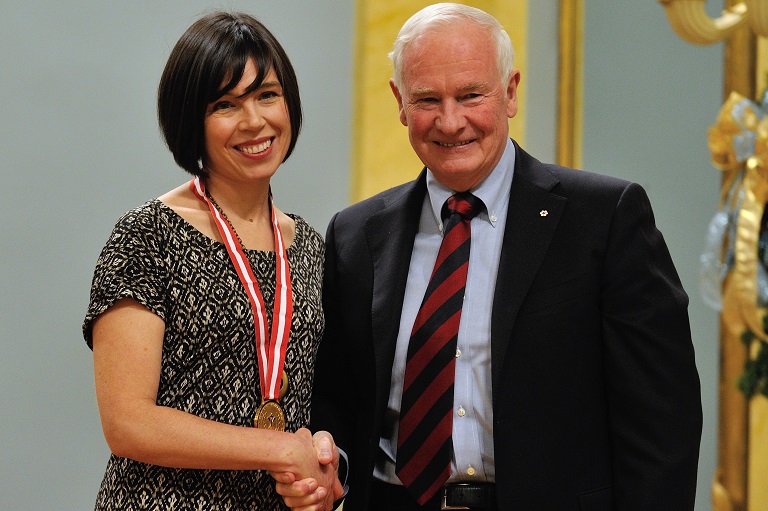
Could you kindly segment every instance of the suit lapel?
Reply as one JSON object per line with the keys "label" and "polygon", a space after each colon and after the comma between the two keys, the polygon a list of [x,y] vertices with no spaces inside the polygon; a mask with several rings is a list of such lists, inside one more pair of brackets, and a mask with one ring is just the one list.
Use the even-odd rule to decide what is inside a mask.
{"label": "suit lapel", "polygon": [[495,404],[498,395],[503,367],[515,318],[547,251],[567,201],[564,197],[551,192],[558,181],[540,162],[515,145],[517,151],[513,182],[511,188],[507,217],[493,304],[491,334],[492,386]]}
{"label": "suit lapel", "polygon": [[[541,264],[568,199],[551,192],[559,182],[543,164],[515,145],[517,155],[493,304],[491,332],[492,386],[495,403],[515,317]],[[379,389],[388,393],[377,398],[387,401],[391,372],[411,256],[426,189],[425,169],[423,170],[417,179],[393,190],[382,198],[385,203],[382,209],[368,219],[365,232],[373,264],[372,332]]]}
{"label": "suit lapel", "polygon": [[[365,230],[373,265],[372,322],[372,334],[376,360],[377,380],[382,384],[378,387],[388,391],[400,320],[410,261],[424,198],[426,193],[426,171],[422,170],[418,178],[414,181],[397,188],[383,198],[385,205],[381,210],[369,218]],[[386,403],[387,396],[382,396]]]}

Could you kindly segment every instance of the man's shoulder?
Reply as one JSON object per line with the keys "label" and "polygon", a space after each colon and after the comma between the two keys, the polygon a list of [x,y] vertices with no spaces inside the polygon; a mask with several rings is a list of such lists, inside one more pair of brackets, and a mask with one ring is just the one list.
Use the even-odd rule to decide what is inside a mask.
{"label": "man's shoulder", "polygon": [[364,220],[377,213],[388,208],[395,207],[405,207],[409,197],[416,191],[418,179],[410,182],[404,183],[380,192],[370,197],[348,206],[337,213],[336,218],[348,221],[357,221]]}
{"label": "man's shoulder", "polygon": [[576,169],[554,165],[548,165],[554,175],[563,182],[567,183],[580,184],[584,186],[600,189],[610,189],[617,188],[622,189],[629,185],[631,182],[623,178],[593,171]]}
{"label": "man's shoulder", "polygon": [[[635,183],[623,178],[597,172],[572,168],[549,163],[537,162],[532,168],[531,178],[533,182],[545,187],[551,187],[552,191],[567,196],[572,194],[579,195],[584,194],[591,195],[596,194],[601,195],[606,194],[610,195],[619,194],[631,185],[640,186]],[[542,174],[547,175],[546,179],[542,180]]]}
{"label": "man's shoulder", "polygon": [[599,191],[622,190],[632,183],[628,180],[595,171],[578,169],[540,161],[517,145],[518,149],[517,156],[519,160],[515,171],[522,174],[521,178],[528,180],[542,187],[555,186],[563,192],[567,190],[580,191]]}

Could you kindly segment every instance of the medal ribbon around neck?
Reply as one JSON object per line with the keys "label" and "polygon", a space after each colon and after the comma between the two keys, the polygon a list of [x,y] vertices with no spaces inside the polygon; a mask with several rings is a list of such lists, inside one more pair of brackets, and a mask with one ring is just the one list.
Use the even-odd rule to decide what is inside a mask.
{"label": "medal ribbon around neck", "polygon": [[190,182],[190,187],[195,195],[208,205],[232,262],[249,298],[253,312],[257,346],[262,399],[262,403],[268,400],[278,400],[290,330],[292,314],[292,292],[289,266],[286,250],[273,204],[271,193],[269,198],[276,258],[276,284],[272,326],[271,330],[266,316],[264,301],[249,261],[233,229],[205,193],[205,186],[198,176]]}

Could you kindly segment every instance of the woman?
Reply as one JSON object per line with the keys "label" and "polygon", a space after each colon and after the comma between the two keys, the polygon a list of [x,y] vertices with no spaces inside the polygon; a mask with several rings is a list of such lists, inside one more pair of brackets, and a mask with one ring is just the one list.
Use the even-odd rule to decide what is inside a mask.
{"label": "woman", "polygon": [[301,127],[301,108],[296,77],[287,55],[272,34],[260,22],[244,14],[212,13],[195,22],[178,41],[167,62],[158,90],[159,122],[167,144],[179,166],[194,175],[194,179],[127,213],[119,220],[98,261],[83,329],[86,341],[93,350],[97,398],[105,437],[112,452],[95,509],[284,509],[269,472],[302,479],[314,490],[304,509],[328,509],[341,492],[329,452],[333,447],[325,435],[316,453],[307,425],[315,354],[324,326],[321,299],[323,244],[320,235],[300,217],[280,212],[272,203],[270,179],[293,150]]}

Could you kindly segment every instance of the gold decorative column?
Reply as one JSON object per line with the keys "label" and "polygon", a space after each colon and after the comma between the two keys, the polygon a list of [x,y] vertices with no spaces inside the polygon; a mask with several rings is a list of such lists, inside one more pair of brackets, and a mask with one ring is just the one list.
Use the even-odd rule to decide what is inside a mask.
{"label": "gold decorative column", "polygon": [[[727,1],[725,9],[718,18],[710,18],[705,9],[705,0],[658,0],[664,6],[671,27],[683,40],[695,44],[708,44],[724,40],[724,105],[714,126],[710,128],[709,142],[714,165],[723,172],[720,206],[725,206],[728,191],[735,179],[744,177],[738,190],[742,197],[732,241],[735,252],[733,267],[722,281],[722,310],[720,316],[720,368],[719,391],[718,466],[712,485],[714,511],[762,511],[768,508],[768,399],[759,393],[748,399],[739,389],[738,382],[745,369],[745,361],[754,359],[761,340],[767,339],[763,321],[766,311],[757,305],[756,270],[759,264],[757,244],[765,203],[768,198],[767,161],[762,161],[755,153],[759,148],[761,108],[752,101],[765,86],[765,77],[755,71],[767,67],[758,63],[758,35],[768,35],[768,0]],[[750,155],[736,150],[736,136],[745,135],[755,142]],[[748,348],[744,341],[745,334],[751,340]]]}
{"label": "gold decorative column", "polygon": [[583,0],[560,0],[559,35],[559,61],[557,137],[557,163],[568,167],[581,168],[582,154],[582,117],[583,113],[582,96],[583,72]]}

